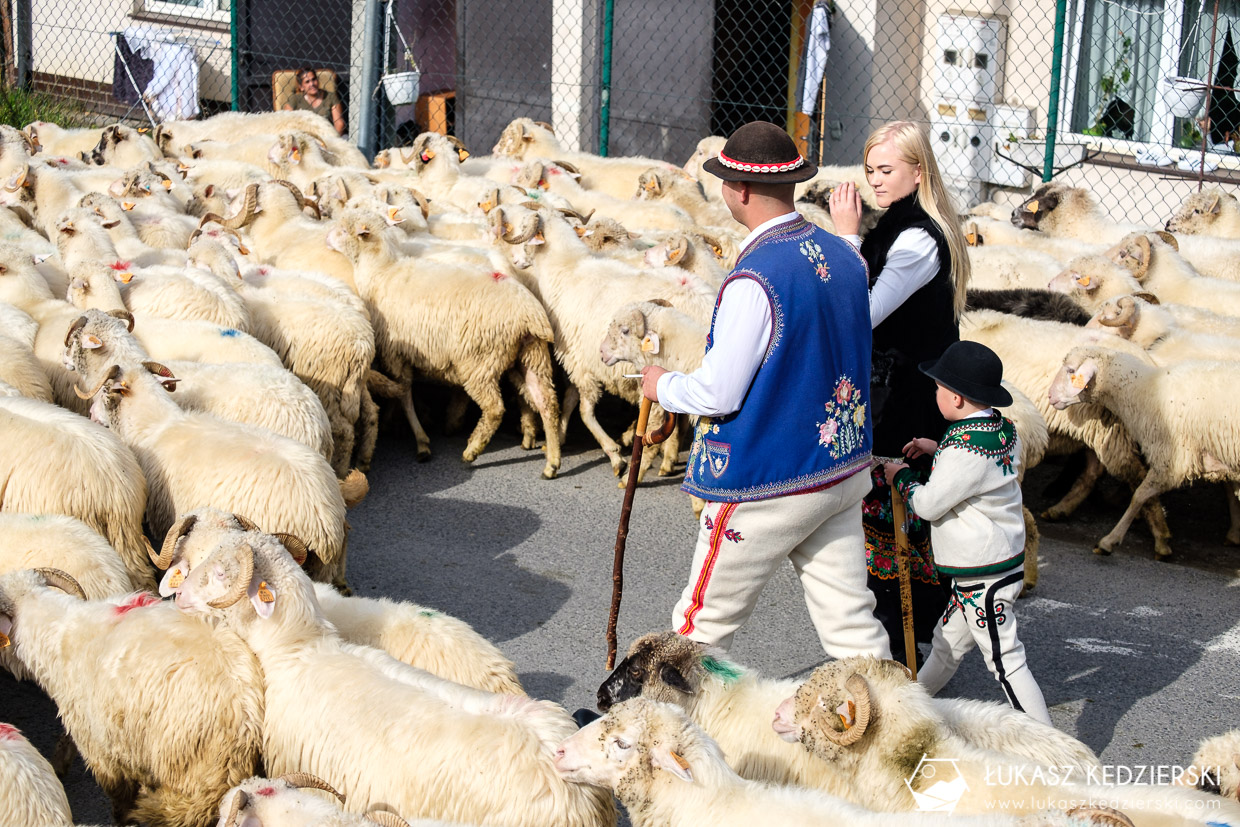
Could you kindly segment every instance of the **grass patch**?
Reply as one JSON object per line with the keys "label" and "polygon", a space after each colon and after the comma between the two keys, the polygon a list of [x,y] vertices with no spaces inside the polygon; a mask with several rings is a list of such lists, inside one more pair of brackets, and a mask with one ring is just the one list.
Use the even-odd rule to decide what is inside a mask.
{"label": "grass patch", "polygon": [[6,124],[20,129],[33,121],[46,121],[68,128],[84,127],[90,125],[86,112],[78,102],[44,93],[24,90],[17,88],[0,88],[0,124]]}

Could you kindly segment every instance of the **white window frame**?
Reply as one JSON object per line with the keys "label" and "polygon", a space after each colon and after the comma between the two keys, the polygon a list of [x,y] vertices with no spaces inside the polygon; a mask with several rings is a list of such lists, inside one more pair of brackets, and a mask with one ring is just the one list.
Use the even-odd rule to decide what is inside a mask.
{"label": "white window frame", "polygon": [[134,15],[151,16],[172,20],[221,23],[229,23],[231,0],[200,0],[202,6],[193,6],[155,0],[134,0]]}
{"label": "white window frame", "polygon": [[[1073,0],[1070,11],[1072,30],[1072,41],[1064,60],[1060,88],[1065,91],[1061,99],[1058,129],[1060,133],[1081,141],[1095,144],[1104,150],[1133,155],[1143,149],[1153,147],[1170,149],[1173,123],[1169,108],[1161,95],[1155,95],[1150,138],[1147,142],[1086,135],[1071,131],[1072,112],[1075,106],[1076,89],[1085,14],[1085,0]],[[1178,75],[1178,59],[1182,47],[1181,30],[1187,5],[1198,0],[1164,0],[1163,23],[1157,84],[1160,88],[1163,77]]]}

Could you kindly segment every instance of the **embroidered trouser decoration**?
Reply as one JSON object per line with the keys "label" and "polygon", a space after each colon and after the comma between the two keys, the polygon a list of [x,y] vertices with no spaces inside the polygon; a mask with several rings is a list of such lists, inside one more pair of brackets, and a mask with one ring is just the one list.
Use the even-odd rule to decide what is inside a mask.
{"label": "embroidered trouser decoration", "polygon": [[988,668],[1000,684],[1013,708],[1049,725],[1050,720],[1042,693],[1027,664],[1024,647],[1018,637],[1014,606],[1023,582],[1023,567],[990,577],[955,578],[952,584],[953,597],[934,633],[932,651],[918,675],[918,681],[932,694],[937,693],[955,673],[963,656],[975,646],[984,654]]}
{"label": "embroidered trouser decoration", "polygon": [[743,503],[708,503],[703,512],[689,582],[673,612],[672,628],[696,641],[728,648],[736,631],[747,621],[764,586],[786,558],[791,561],[802,583],[809,612],[825,651],[836,658],[862,654],[890,657],[887,636],[873,614],[875,600],[866,587],[866,571],[862,548],[860,500],[870,485],[864,471],[823,490]]}

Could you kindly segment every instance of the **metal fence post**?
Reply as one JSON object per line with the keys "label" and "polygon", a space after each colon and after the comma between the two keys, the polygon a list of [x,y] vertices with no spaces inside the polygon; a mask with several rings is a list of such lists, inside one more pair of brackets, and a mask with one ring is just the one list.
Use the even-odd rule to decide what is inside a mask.
{"label": "metal fence post", "polygon": [[1054,164],[1054,152],[1057,135],[1057,123],[1059,115],[1059,105],[1066,16],[1067,0],[1056,0],[1056,13],[1052,60],[1052,74],[1046,128],[1046,145],[1043,165],[1042,182],[1051,181]]}
{"label": "metal fence post", "polygon": [[600,99],[599,156],[608,156],[612,55],[612,48],[614,21],[614,0],[605,0],[602,25]]}
{"label": "metal fence post", "polygon": [[14,0],[14,35],[16,42],[15,69],[15,79],[17,88],[30,90],[32,77],[32,19],[31,0]]}
{"label": "metal fence post", "polygon": [[239,0],[234,0],[229,4],[230,50],[230,87],[231,111],[240,111],[239,78],[240,65],[239,50],[239,31],[238,22],[239,12],[238,8],[240,4]]}
{"label": "metal fence post", "polygon": [[365,8],[364,29],[363,37],[366,47],[362,52],[366,56],[361,67],[360,77],[361,87],[361,100],[357,146],[369,160],[376,154],[378,109],[375,93],[379,82],[379,62],[386,59],[379,48],[380,20],[379,0],[368,0]]}

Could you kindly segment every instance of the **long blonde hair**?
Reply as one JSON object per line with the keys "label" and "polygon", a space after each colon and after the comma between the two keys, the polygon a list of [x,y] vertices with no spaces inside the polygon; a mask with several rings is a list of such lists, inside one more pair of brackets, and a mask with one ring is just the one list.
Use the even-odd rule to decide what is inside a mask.
{"label": "long blonde hair", "polygon": [[863,164],[873,146],[892,140],[902,160],[921,167],[921,182],[917,190],[917,202],[942,233],[947,243],[950,260],[950,274],[954,287],[954,307],[957,321],[965,308],[968,284],[971,276],[971,268],[965,237],[958,218],[956,209],[943,184],[938,165],[925,131],[917,124],[907,121],[896,121],[885,124],[872,132],[865,143],[863,154]]}

